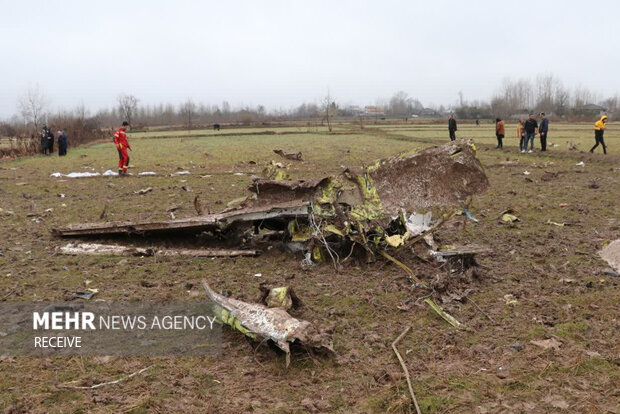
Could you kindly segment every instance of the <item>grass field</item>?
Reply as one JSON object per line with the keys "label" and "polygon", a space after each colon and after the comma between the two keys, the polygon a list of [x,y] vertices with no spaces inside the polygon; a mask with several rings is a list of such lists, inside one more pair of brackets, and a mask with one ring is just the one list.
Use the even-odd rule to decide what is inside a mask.
{"label": "grass field", "polygon": [[[478,278],[451,277],[446,271],[403,251],[397,256],[446,299],[442,306],[466,326],[455,330],[423,304],[424,291],[412,290],[402,281],[400,268],[384,262],[351,264],[338,274],[329,263],[303,270],[299,258],[276,247],[255,258],[169,258],[73,257],[56,255],[55,248],[67,242],[51,236],[50,228],[73,222],[97,221],[106,205],[106,220],[169,218],[169,207],[177,206],[176,217],[195,216],[193,201],[198,194],[206,210],[220,211],[228,201],[246,194],[251,175],[258,175],[270,160],[282,161],[271,150],[303,151],[304,163],[290,162],[289,172],[293,178],[317,178],[400,152],[446,142],[448,133],[444,125],[369,125],[362,131],[338,124],[332,134],[311,128],[265,128],[276,133],[262,136],[263,129],[229,129],[130,134],[132,172],[155,171],[158,176],[69,179],[49,177],[51,173],[116,170],[118,158],[112,142],[98,143],[70,150],[67,157],[40,156],[0,161],[0,301],[60,300],[86,283],[99,290],[96,300],[201,300],[200,280],[205,277],[213,288],[229,290],[236,299],[256,300],[259,281],[292,286],[305,305],[294,314],[333,331],[336,358],[320,358],[294,354],[289,369],[283,357],[264,346],[257,348],[237,332],[223,329],[223,354],[217,357],[150,358],[144,357],[0,357],[0,408],[11,413],[149,412],[226,413],[362,413],[409,412],[407,386],[389,344],[409,325],[414,327],[399,346],[413,379],[413,386],[424,413],[489,413],[544,412],[620,413],[620,279],[602,274],[607,265],[595,253],[610,240],[620,238],[620,129],[611,123],[605,137],[610,150],[608,156],[566,150],[566,141],[575,141],[586,151],[594,142],[590,124],[552,124],[548,140],[558,145],[545,153],[519,154],[514,124],[508,125],[504,151],[494,150],[494,125],[480,125],[460,125],[456,136],[474,139],[491,184],[491,191],[475,199],[470,210],[480,223],[457,220],[436,233],[440,244],[475,243],[493,248],[491,253],[479,256],[481,267]],[[118,384],[91,390],[62,389],[57,385],[70,381],[95,383],[112,380],[151,365],[151,370]],[[157,239],[164,246],[200,246],[201,238]],[[497,217],[511,207],[522,220],[513,226],[500,224]],[[558,350],[544,349],[529,341],[556,338],[561,344]],[[150,239],[119,239],[113,241],[149,246]],[[465,293],[476,302],[451,300],[449,295]],[[134,192],[150,186],[154,190],[142,196]],[[548,220],[569,224],[562,227],[546,224]],[[179,171],[189,171],[190,175],[173,175]]]}

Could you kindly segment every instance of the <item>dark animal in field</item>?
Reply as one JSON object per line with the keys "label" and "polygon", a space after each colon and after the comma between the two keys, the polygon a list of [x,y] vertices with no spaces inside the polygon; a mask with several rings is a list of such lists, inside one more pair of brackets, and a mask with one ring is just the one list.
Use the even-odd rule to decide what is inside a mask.
{"label": "dark animal in field", "polygon": [[213,123],[213,130],[215,130],[219,131],[220,129],[221,128],[219,123],[215,123],[214,125]]}

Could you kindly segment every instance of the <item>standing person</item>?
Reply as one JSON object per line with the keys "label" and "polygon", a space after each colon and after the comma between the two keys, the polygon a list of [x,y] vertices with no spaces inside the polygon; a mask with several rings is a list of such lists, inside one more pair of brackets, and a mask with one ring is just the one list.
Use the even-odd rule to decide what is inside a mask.
{"label": "standing person", "polygon": [[533,153],[534,143],[534,138],[538,131],[538,124],[535,119],[534,114],[529,114],[529,119],[525,122],[524,127],[526,135],[525,146],[524,150],[528,150],[527,149],[528,142],[531,142],[530,147],[529,153]]}
{"label": "standing person", "polygon": [[546,117],[545,113],[543,111],[541,114],[540,112],[541,119],[541,123],[539,128],[539,132],[541,147],[541,151],[546,151],[547,141],[547,137],[549,121]]}
{"label": "standing person", "polygon": [[49,127],[48,129],[47,139],[48,149],[48,155],[49,155],[53,154],[54,150],[54,135],[51,129]]}
{"label": "standing person", "polygon": [[48,142],[47,138],[48,134],[48,129],[47,125],[44,125],[41,130],[40,137],[40,149],[42,154],[47,154],[48,146]]}
{"label": "standing person", "polygon": [[478,120],[477,118],[475,122],[477,127],[478,125],[479,127],[480,123],[479,118]]}
{"label": "standing person", "polygon": [[58,133],[58,152],[59,156],[65,156],[67,153],[67,148],[68,138],[66,134],[63,130],[59,130]]}
{"label": "standing person", "polygon": [[129,128],[129,124],[127,121],[123,121],[122,126],[115,131],[114,138],[114,142],[118,151],[119,157],[118,172],[119,176],[127,175],[127,170],[129,159],[127,149],[131,150],[131,147],[128,142],[126,132],[127,128]]}
{"label": "standing person", "polygon": [[519,142],[519,148],[521,153],[525,153],[526,149],[525,132],[524,133],[523,120],[519,119],[517,127],[517,137],[520,141]]}
{"label": "standing person", "polygon": [[457,124],[453,114],[451,114],[449,118],[449,132],[450,140],[453,141],[456,139],[455,133],[457,129]]}
{"label": "standing person", "polygon": [[503,149],[503,139],[505,135],[505,126],[504,122],[500,118],[496,118],[496,135],[498,143],[498,144],[495,149]]}
{"label": "standing person", "polygon": [[604,154],[606,154],[606,147],[603,136],[608,118],[605,114],[594,125],[596,144],[591,148],[590,152],[593,153],[600,143],[603,148]]}

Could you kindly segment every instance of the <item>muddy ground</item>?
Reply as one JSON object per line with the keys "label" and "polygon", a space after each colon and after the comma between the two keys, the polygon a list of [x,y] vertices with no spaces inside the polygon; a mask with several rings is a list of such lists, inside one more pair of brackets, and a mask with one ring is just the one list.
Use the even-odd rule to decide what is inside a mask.
{"label": "muddy ground", "polygon": [[[400,268],[383,260],[370,265],[354,261],[337,274],[329,262],[304,270],[298,258],[275,245],[257,258],[170,258],[74,257],[57,255],[54,248],[67,242],[51,236],[51,227],[78,221],[169,218],[172,207],[177,218],[194,215],[193,200],[197,194],[207,211],[223,210],[227,201],[245,194],[250,174],[258,174],[269,160],[281,161],[270,150],[303,151],[304,163],[289,161],[292,178],[315,178],[340,171],[342,165],[358,165],[399,152],[439,144],[444,126],[428,126],[428,130],[370,129],[330,135],[314,131],[285,135],[194,136],[151,139],[146,136],[132,140],[132,172],[155,171],[159,175],[146,177],[70,179],[49,177],[53,172],[114,170],[116,153],[110,142],[71,150],[67,158],[41,156],[0,163],[0,301],[60,300],[86,284],[99,290],[96,300],[203,300],[200,280],[205,277],[214,289],[230,291],[235,298],[255,300],[260,282],[291,285],[306,305],[291,313],[332,331],[337,356],[331,359],[297,352],[286,369],[284,355],[247,340],[242,334],[223,328],[222,355],[215,357],[153,358],[139,357],[0,357],[0,407],[7,413],[123,412],[292,413],[357,413],[412,412],[406,382],[389,344],[408,326],[414,327],[399,346],[412,377],[413,387],[424,413],[505,413],[538,412],[620,413],[620,278],[603,274],[607,266],[596,254],[601,247],[620,236],[620,155],[615,148],[607,157],[554,147],[547,153],[519,154],[512,139],[503,151],[492,149],[492,139],[478,139],[478,154],[492,183],[489,193],[475,198],[470,210],[479,223],[457,219],[435,233],[440,244],[473,243],[490,247],[491,253],[479,255],[477,272],[458,276],[405,250],[394,254],[434,287],[433,298],[466,327],[455,330],[422,302],[429,292],[409,287]],[[120,383],[93,390],[66,390],[58,386],[73,380],[86,385],[109,381],[152,365],[150,370]],[[196,247],[210,242],[193,236],[156,239],[158,245]],[[501,224],[497,217],[510,207],[521,220],[515,224]],[[104,241],[150,245],[152,240],[117,238]],[[555,339],[560,345],[548,350],[531,342]],[[483,126],[474,133],[493,137],[491,127]],[[154,190],[141,196],[134,192],[150,186]],[[169,175],[186,170],[189,175]]]}

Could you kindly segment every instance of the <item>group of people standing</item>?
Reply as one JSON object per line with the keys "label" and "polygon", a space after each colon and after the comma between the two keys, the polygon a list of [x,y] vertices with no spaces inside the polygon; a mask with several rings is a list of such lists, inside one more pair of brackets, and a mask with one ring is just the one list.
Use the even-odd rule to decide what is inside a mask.
{"label": "group of people standing", "polygon": [[[534,114],[529,114],[529,118],[524,122],[521,120],[518,121],[517,130],[517,136],[520,140],[519,147],[521,153],[532,153],[534,148],[534,140],[536,135],[539,135],[540,139],[541,149],[543,152],[547,150],[547,136],[549,129],[549,121],[546,117],[544,112],[540,113],[541,121],[540,126],[535,118]],[[528,143],[529,145],[529,151],[528,148]]]}
{"label": "group of people standing", "polygon": [[[40,150],[42,154],[51,155],[54,151],[54,142],[55,136],[51,129],[45,124],[41,130],[40,137]],[[67,154],[68,138],[64,130],[58,130],[57,134],[58,146],[58,155],[63,156]]]}
{"label": "group of people standing", "polygon": [[[547,151],[547,138],[549,130],[549,120],[544,112],[540,112],[540,125],[537,121],[534,114],[530,113],[527,121],[519,120],[517,127],[517,136],[520,140],[519,147],[521,153],[532,153],[534,149],[534,140],[537,134],[540,138],[541,151]],[[600,145],[602,145],[604,154],[606,154],[606,147],[603,136],[608,117],[604,115],[594,124],[595,136],[595,144],[590,151],[591,153]],[[505,123],[501,118],[495,118],[497,144],[496,149],[503,149],[503,140],[505,136]],[[449,136],[451,141],[456,140],[457,123],[453,115],[451,114],[448,121]],[[478,119],[475,124],[479,125]]]}

